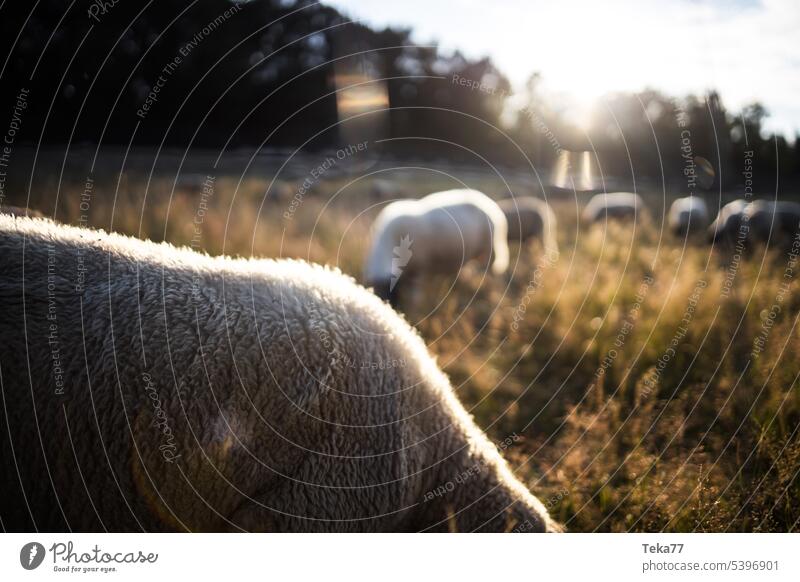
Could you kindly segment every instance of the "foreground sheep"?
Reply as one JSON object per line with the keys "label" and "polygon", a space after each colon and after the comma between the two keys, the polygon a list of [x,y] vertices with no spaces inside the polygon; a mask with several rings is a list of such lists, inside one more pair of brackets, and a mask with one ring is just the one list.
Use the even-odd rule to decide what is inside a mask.
{"label": "foreground sheep", "polygon": [[705,201],[695,195],[676,199],[671,206],[668,215],[668,226],[672,233],[678,236],[684,236],[690,233],[701,231],[707,228],[709,219],[708,210]]}
{"label": "foreground sheep", "polygon": [[370,250],[366,260],[363,278],[368,286],[373,287],[378,296],[395,304],[397,297],[397,284],[401,276],[407,278],[423,275],[456,274],[467,261],[478,259],[488,264],[491,259],[491,270],[496,274],[502,274],[508,266],[507,224],[505,216],[497,204],[485,195],[475,190],[461,189],[435,193],[418,200],[406,200],[394,202],[386,206],[375,220]]}
{"label": "foreground sheep", "polygon": [[0,356],[4,412],[0,417],[3,453],[0,457],[0,513],[5,531],[250,530],[279,531],[393,531],[446,530],[450,523],[462,531],[555,530],[543,506],[512,474],[496,448],[469,418],[419,336],[378,298],[339,273],[302,262],[213,258],[175,247],[38,220],[0,215],[0,336],[4,341]]}
{"label": "foreground sheep", "polygon": [[642,199],[638,194],[622,192],[615,193],[598,194],[592,197],[586,206],[583,211],[583,219],[587,222],[592,223],[604,221],[608,219],[616,219],[620,220],[629,219],[636,220],[643,213],[644,205]]}
{"label": "foreground sheep", "polygon": [[543,200],[532,197],[520,197],[501,200],[498,204],[506,217],[508,225],[508,241],[526,241],[530,239],[535,239],[540,241],[547,250],[557,251],[556,235],[557,223],[556,218],[550,206]]}
{"label": "foreground sheep", "polygon": [[789,248],[800,230],[800,204],[794,202],[759,200],[749,203],[740,199],[729,203],[722,207],[716,219],[708,229],[708,241],[726,247],[744,246],[754,243],[768,244],[778,248]]}

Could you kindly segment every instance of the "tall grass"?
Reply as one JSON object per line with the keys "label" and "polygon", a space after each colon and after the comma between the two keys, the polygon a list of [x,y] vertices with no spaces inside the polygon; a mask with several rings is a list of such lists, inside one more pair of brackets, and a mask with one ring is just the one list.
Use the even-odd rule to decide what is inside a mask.
{"label": "tall grass", "polygon": [[[519,475],[570,531],[785,531],[798,528],[800,513],[800,391],[797,380],[800,373],[800,291],[786,254],[760,252],[733,264],[697,239],[677,239],[663,232],[658,217],[634,225],[578,225],[574,202],[556,202],[561,255],[547,258],[536,242],[512,248],[512,270],[504,277],[490,278],[474,265],[467,265],[458,276],[408,282],[401,297],[406,318],[419,329],[478,423],[498,442],[512,434],[519,436],[505,453]],[[343,179],[322,182],[301,200],[290,220],[283,216],[296,190],[293,184],[275,182],[265,202],[268,179],[237,180],[217,178],[194,245],[212,254],[297,257],[334,265],[358,278],[378,200],[370,194],[368,182],[349,184]],[[89,225],[179,244],[193,244],[200,191],[177,188],[167,179],[145,180],[123,176],[118,184],[96,185],[87,216]],[[56,217],[65,222],[81,223],[80,197],[83,183],[64,183]],[[31,206],[53,214],[53,194],[43,187],[33,195]],[[425,182],[406,185],[404,195],[417,196],[433,189]]]}

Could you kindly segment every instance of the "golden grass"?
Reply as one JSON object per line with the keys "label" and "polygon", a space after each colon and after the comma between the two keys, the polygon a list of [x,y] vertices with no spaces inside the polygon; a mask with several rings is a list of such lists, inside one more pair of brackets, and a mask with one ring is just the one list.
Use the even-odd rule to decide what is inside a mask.
{"label": "golden grass", "polygon": [[[514,432],[522,436],[505,452],[521,477],[570,531],[785,531],[797,528],[800,517],[799,443],[800,295],[796,277],[784,278],[787,256],[757,253],[733,270],[698,240],[677,240],[660,230],[660,220],[647,220],[638,226],[578,227],[574,204],[564,201],[554,205],[560,221],[560,258],[549,263],[536,243],[512,249],[512,273],[492,280],[470,265],[455,279],[417,281],[418,292],[403,295],[407,317],[417,326],[479,424],[498,442]],[[325,182],[305,197],[290,221],[283,217],[294,191],[290,184],[278,183],[279,197],[261,204],[269,181],[251,178],[236,191],[236,179],[219,178],[202,222],[200,247],[213,254],[298,257],[335,265],[358,278],[375,209],[355,217],[376,200],[370,199],[366,180],[346,189],[332,202],[320,195],[347,186],[344,180]],[[192,242],[199,192],[172,191],[171,180],[153,180],[144,203],[144,182],[123,177],[113,212],[114,230],[184,245]],[[88,224],[108,229],[112,223],[113,188],[94,192]],[[63,188],[57,218],[78,223],[81,183]],[[30,206],[52,213],[52,198],[43,195]],[[754,340],[767,329],[763,352],[753,357]],[[426,192],[426,183],[405,190],[412,197]],[[735,275],[728,297],[723,292],[727,273]],[[768,319],[771,305],[782,307],[773,320]],[[659,371],[659,358],[668,360]]]}

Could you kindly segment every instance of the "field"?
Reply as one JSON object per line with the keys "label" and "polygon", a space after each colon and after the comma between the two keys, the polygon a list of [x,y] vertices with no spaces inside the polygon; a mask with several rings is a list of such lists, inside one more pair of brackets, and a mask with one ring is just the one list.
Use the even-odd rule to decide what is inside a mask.
{"label": "field", "polygon": [[[536,242],[512,248],[511,271],[503,277],[487,278],[473,265],[467,265],[456,279],[418,280],[402,297],[404,310],[452,380],[460,399],[495,442],[514,441],[504,453],[520,476],[568,531],[791,531],[800,526],[800,392],[797,381],[800,374],[800,298],[795,263],[789,255],[755,250],[750,257],[726,259],[698,239],[675,239],[661,227],[662,195],[649,195],[650,217],[636,225],[584,226],[576,220],[583,201],[569,193],[551,201],[559,221],[559,256],[546,256]],[[371,222],[385,199],[371,190],[373,180],[330,176],[296,198],[299,178],[271,181],[270,177],[215,177],[208,193],[198,184],[172,186],[174,178],[127,174],[119,180],[95,181],[89,189],[81,179],[61,182],[56,219],[199,248],[213,254],[268,257],[296,257],[333,265],[359,279]],[[394,176],[404,196],[414,197],[454,184],[446,175]],[[34,189],[29,205],[52,215],[56,177]],[[478,176],[464,181],[492,192],[492,180]],[[14,198],[7,203],[25,205],[25,199]]]}

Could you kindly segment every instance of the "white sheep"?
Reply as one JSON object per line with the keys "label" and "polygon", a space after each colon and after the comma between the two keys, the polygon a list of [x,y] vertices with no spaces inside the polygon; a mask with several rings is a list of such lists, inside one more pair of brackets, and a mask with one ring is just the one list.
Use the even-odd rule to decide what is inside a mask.
{"label": "white sheep", "polygon": [[800,231],[800,205],[796,202],[786,201],[756,200],[748,206],[747,212],[749,220],[749,238],[754,241],[775,246],[779,248],[789,248]]}
{"label": "white sheep", "polygon": [[676,199],[670,207],[668,215],[668,227],[675,235],[684,236],[688,233],[703,230],[707,228],[709,219],[708,209],[704,200],[696,196],[689,196]]}
{"label": "white sheep", "polygon": [[742,199],[738,199],[724,205],[719,211],[716,218],[707,229],[709,243],[717,243],[725,245],[729,245],[734,244],[737,239],[747,240],[747,226],[742,230],[742,223],[747,220],[745,217],[748,202]]}
{"label": "white sheep", "polygon": [[451,525],[462,531],[546,531],[559,529],[542,505],[514,475],[500,454],[459,403],[448,380],[413,329],[385,303],[341,273],[300,261],[231,259],[42,220],[0,215],[0,322],[4,450],[0,458],[0,513],[6,531],[169,531],[173,530],[344,531],[446,531]]}
{"label": "white sheep", "polygon": [[635,220],[639,218],[644,210],[644,204],[640,196],[634,193],[620,192],[614,193],[605,193],[594,195],[586,206],[583,211],[583,219],[587,222],[591,223],[604,221],[608,219],[631,219]]}
{"label": "white sheep", "polygon": [[508,241],[526,241],[530,239],[538,239],[548,251],[557,252],[556,232],[557,228],[557,220],[550,206],[543,200],[529,196],[510,198],[499,201],[498,205],[505,214],[508,225]]}
{"label": "white sheep", "polygon": [[364,280],[367,286],[371,286],[379,297],[396,302],[397,283],[401,277],[408,278],[424,274],[455,274],[468,260],[479,259],[491,264],[492,273],[500,274],[506,271],[509,259],[506,217],[496,203],[478,190],[458,189],[431,194],[419,200],[403,200],[388,204],[380,213],[374,222],[371,246],[365,263]]}
{"label": "white sheep", "polygon": [[766,244],[779,249],[790,249],[800,231],[800,204],[789,201],[756,200],[750,203],[740,199],[729,203],[721,208],[717,218],[708,229],[708,240],[726,250],[738,247],[742,250],[751,247],[753,243]]}

